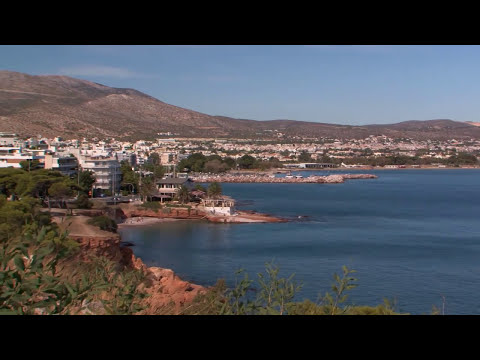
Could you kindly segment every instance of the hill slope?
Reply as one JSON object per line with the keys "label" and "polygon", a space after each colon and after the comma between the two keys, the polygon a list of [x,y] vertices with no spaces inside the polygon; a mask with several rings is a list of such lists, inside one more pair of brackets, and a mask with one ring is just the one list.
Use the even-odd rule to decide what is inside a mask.
{"label": "hill slope", "polygon": [[173,132],[184,136],[207,137],[262,137],[269,136],[274,129],[290,136],[296,135],[313,137],[320,136],[343,138],[364,138],[371,134],[378,135],[383,134],[394,137],[429,138],[436,139],[473,137],[480,138],[480,128],[467,123],[460,123],[449,120],[413,121],[390,125],[352,126],[284,120],[260,121],[213,116],[168,104],[133,89],[113,88],[87,81],[64,76],[35,76],[9,71],[0,71],[0,131],[9,131],[24,136],[41,134],[50,137],[59,135],[68,138],[76,138],[84,136],[148,139],[155,137],[158,132]]}

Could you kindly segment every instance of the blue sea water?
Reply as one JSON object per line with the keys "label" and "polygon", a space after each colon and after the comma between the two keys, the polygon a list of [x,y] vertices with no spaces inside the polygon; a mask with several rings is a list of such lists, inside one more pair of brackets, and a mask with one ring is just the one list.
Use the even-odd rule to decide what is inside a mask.
{"label": "blue sea water", "polygon": [[[429,314],[434,305],[450,314],[480,314],[480,197],[480,170],[469,169],[409,170],[395,170],[359,171],[378,175],[378,179],[348,180],[342,184],[222,184],[223,192],[237,200],[240,209],[257,211],[291,219],[289,223],[253,224],[216,224],[199,221],[182,221],[156,224],[151,226],[122,228],[121,233],[123,240],[134,243],[133,251],[148,265],[171,268],[182,278],[203,285],[213,285],[218,278],[225,278],[228,284],[233,284],[236,270],[244,268],[252,278],[265,269],[265,263],[274,260],[285,277],[295,272],[295,279],[303,283],[303,288],[296,298],[316,300],[319,294],[330,290],[333,273],[341,273],[342,264],[357,271],[358,287],[350,291],[349,303],[359,305],[378,305],[386,298],[396,301],[398,311],[416,314]],[[300,172],[303,176],[332,174],[336,171]]]}

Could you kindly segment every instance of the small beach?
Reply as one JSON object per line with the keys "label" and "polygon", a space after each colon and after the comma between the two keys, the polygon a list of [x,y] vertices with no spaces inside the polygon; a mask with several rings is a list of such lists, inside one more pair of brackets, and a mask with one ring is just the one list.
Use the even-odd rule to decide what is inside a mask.
{"label": "small beach", "polygon": [[180,221],[184,219],[165,218],[143,217],[133,217],[131,218],[127,218],[123,223],[119,223],[117,227],[132,226],[141,226],[154,224],[159,223]]}

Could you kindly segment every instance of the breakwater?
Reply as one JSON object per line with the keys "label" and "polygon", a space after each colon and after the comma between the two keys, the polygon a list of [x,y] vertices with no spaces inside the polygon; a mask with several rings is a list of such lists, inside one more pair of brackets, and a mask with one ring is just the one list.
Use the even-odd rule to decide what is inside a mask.
{"label": "breakwater", "polygon": [[207,183],[211,182],[234,183],[342,183],[346,180],[351,179],[376,179],[378,176],[371,174],[339,174],[324,176],[314,176],[302,177],[296,176],[276,177],[272,175],[260,174],[238,175],[232,175],[229,174],[225,175],[202,175],[190,178],[196,182],[200,182]]}

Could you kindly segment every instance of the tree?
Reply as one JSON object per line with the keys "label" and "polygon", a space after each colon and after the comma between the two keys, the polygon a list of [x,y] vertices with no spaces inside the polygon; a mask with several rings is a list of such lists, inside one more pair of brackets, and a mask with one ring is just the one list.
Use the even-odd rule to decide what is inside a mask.
{"label": "tree", "polygon": [[305,163],[312,162],[311,154],[305,151],[302,151],[300,155],[298,157],[298,161],[301,162]]}
{"label": "tree", "polygon": [[207,193],[207,190],[204,186],[200,184],[196,184],[194,188],[195,188],[195,190],[201,191],[205,193]]}
{"label": "tree", "polygon": [[120,171],[121,169],[122,175],[122,180],[121,185],[122,189],[128,191],[126,192],[131,193],[133,194],[138,187],[138,176],[132,169],[131,165],[126,161],[122,161]]}
{"label": "tree", "polygon": [[91,190],[94,183],[95,183],[96,179],[93,172],[91,171],[82,171],[80,170],[78,181],[79,181],[79,186],[81,187],[83,192],[87,194]]}
{"label": "tree", "polygon": [[163,166],[159,165],[160,166],[154,166],[153,171],[153,176],[155,181],[159,180],[163,178],[165,174],[165,169]]}
{"label": "tree", "polygon": [[153,177],[146,177],[142,179],[142,184],[140,187],[140,193],[143,199],[148,201],[151,196],[155,194],[157,190],[155,184]]}
{"label": "tree", "polygon": [[213,198],[217,198],[221,196],[222,194],[222,190],[221,185],[217,182],[213,182],[208,186],[207,193],[208,197]]}
{"label": "tree", "polygon": [[232,157],[227,157],[223,160],[224,162],[227,166],[228,169],[234,169],[236,167],[236,163],[235,159],[231,158]]}
{"label": "tree", "polygon": [[89,199],[87,195],[83,193],[80,193],[77,198],[77,199],[74,203],[77,209],[91,209],[93,205],[93,204]]}
{"label": "tree", "polygon": [[60,200],[60,208],[63,208],[62,204],[66,203],[65,202],[65,198],[71,197],[73,194],[73,192],[71,188],[65,184],[58,182],[60,183],[55,183],[50,186],[48,190],[48,194],[56,200]]}
{"label": "tree", "polygon": [[217,159],[215,159],[213,160],[207,161],[204,166],[204,170],[205,172],[214,173],[219,173],[224,172],[227,170],[228,166]]}
{"label": "tree", "polygon": [[247,155],[244,155],[237,161],[240,168],[245,169],[249,169],[253,168],[256,161],[254,157],[251,156],[246,154]]}
{"label": "tree", "polygon": [[185,185],[182,185],[179,189],[176,195],[179,201],[183,204],[187,203],[190,199],[190,195],[189,190]]}
{"label": "tree", "polygon": [[39,160],[25,160],[20,162],[20,166],[23,167],[21,168],[27,171],[32,171],[40,168],[39,164],[40,164]]}

